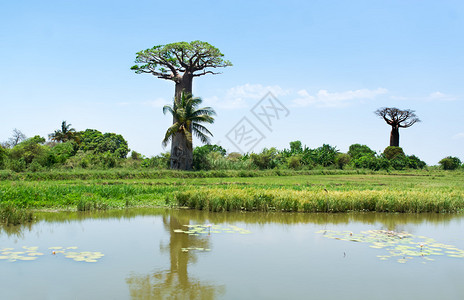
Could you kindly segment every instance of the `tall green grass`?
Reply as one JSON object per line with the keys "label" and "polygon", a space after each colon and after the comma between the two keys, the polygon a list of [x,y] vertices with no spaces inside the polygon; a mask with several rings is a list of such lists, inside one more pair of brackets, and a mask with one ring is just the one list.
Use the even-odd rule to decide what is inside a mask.
{"label": "tall green grass", "polygon": [[0,223],[2,223],[8,226],[9,225],[17,225],[22,223],[31,222],[33,219],[33,213],[30,211],[16,207],[15,205],[9,204],[3,204],[1,205],[0,206]]}
{"label": "tall green grass", "polygon": [[332,213],[356,211],[363,211],[413,213],[434,212],[438,213],[453,212],[459,212],[464,210],[464,191],[447,192],[439,191],[406,191],[394,190],[330,191],[303,191],[284,189],[263,190],[251,188],[239,189],[218,189],[204,188],[185,191],[176,193],[175,198],[179,206],[212,211],[271,211],[304,212],[328,212]]}
{"label": "tall green grass", "polygon": [[55,181],[70,180],[94,180],[101,179],[108,180],[131,179],[150,179],[173,178],[215,178],[238,177],[258,177],[281,176],[312,175],[321,175],[380,174],[383,172],[376,172],[368,170],[339,170],[319,169],[299,171],[284,169],[262,170],[264,171],[254,170],[222,170],[198,171],[152,170],[112,169],[110,170],[55,170],[39,172],[28,172],[18,173],[8,170],[0,170],[0,181],[38,181],[51,180]]}

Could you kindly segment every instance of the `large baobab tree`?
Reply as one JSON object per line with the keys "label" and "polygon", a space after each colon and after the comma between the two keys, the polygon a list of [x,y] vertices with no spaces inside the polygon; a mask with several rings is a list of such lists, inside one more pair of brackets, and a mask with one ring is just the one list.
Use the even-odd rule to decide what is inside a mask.
{"label": "large baobab tree", "polygon": [[390,146],[394,146],[399,147],[399,128],[406,128],[410,127],[421,120],[415,115],[414,111],[409,109],[403,110],[394,107],[392,108],[388,108],[384,107],[379,109],[375,111],[375,114],[383,118],[386,122],[388,124],[392,127],[390,138]]}
{"label": "large baobab tree", "polygon": [[[228,61],[223,59],[223,54],[215,47],[206,42],[198,41],[192,42],[181,42],[155,46],[151,48],[138,52],[135,61],[136,64],[130,68],[138,74],[147,73],[162,79],[173,81],[175,84],[174,104],[179,104],[183,93],[192,95],[192,83],[194,78],[208,74],[220,74],[212,70],[233,65]],[[184,164],[179,163],[180,160],[188,161],[192,158],[187,157],[187,152],[182,145],[186,145],[185,135],[179,134],[175,134],[171,140],[171,168],[175,169]],[[173,125],[177,122],[174,114],[173,116]]]}

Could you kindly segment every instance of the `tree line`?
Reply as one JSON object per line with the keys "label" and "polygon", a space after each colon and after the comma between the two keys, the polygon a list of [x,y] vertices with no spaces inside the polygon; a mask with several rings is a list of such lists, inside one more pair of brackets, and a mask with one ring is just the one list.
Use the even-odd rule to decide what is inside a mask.
{"label": "tree line", "polygon": [[[40,171],[58,169],[104,169],[119,168],[144,169],[148,168],[165,169],[171,168],[171,154],[167,152],[151,157],[147,157],[135,151],[130,151],[128,144],[122,135],[114,133],[104,133],[95,129],[88,129],[78,132],[63,120],[60,128],[49,135],[47,139],[37,135],[28,139],[20,130],[15,129],[11,138],[0,145],[0,170],[11,170],[16,172],[31,171]],[[205,170],[258,170],[275,169],[308,170],[317,168],[344,169],[397,170],[428,168],[426,163],[414,155],[406,155],[401,147],[391,146],[387,147],[382,153],[378,153],[366,145],[356,144],[351,145],[346,153],[342,153],[334,146],[326,144],[316,148],[311,148],[303,145],[301,141],[291,141],[288,148],[280,149],[273,147],[264,149],[260,152],[242,154],[235,152],[228,153],[222,146],[208,144],[193,148],[192,159],[192,170],[196,171]],[[464,168],[459,158],[449,156],[440,161],[441,168],[448,170]]]}

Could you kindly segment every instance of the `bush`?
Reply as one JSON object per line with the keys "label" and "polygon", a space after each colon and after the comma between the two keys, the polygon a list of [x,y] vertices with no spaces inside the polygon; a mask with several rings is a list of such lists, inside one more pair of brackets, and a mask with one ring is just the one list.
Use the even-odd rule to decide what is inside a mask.
{"label": "bush", "polygon": [[15,146],[14,148],[9,151],[9,168],[16,172],[24,171],[34,160],[40,167],[49,165],[50,148],[41,144],[45,142],[45,139],[39,136],[35,136],[24,141]]}
{"label": "bush", "polygon": [[455,170],[461,166],[461,161],[460,159],[456,157],[448,156],[439,161],[439,163],[444,170]]}
{"label": "bush", "polygon": [[401,147],[391,146],[390,146],[386,148],[385,149],[383,153],[383,154],[386,158],[390,160],[402,155],[402,156],[406,156],[405,155],[402,148]]}
{"label": "bush", "polygon": [[157,156],[143,159],[141,166],[145,168],[149,168],[166,169],[170,168],[170,154],[168,151]]}
{"label": "bush", "polygon": [[335,163],[337,164],[338,168],[343,169],[348,163],[349,165],[350,159],[351,161],[351,156],[347,154],[343,153],[338,153],[335,159]]}
{"label": "bush", "polygon": [[131,154],[131,159],[136,160],[141,160],[143,157],[143,155],[135,151],[132,151]]}
{"label": "bush", "polygon": [[369,169],[377,171],[382,169],[387,170],[389,169],[391,164],[390,161],[383,156],[378,157],[372,156],[363,156],[359,158],[352,160],[352,165],[353,163],[354,167],[359,168]]}
{"label": "bush", "polygon": [[203,145],[205,146],[195,147],[193,151],[193,169],[196,170],[209,170],[213,169],[208,159],[208,155],[212,152],[216,152],[221,156],[225,156],[226,154],[226,150],[220,146],[218,145]]}
{"label": "bush", "polygon": [[262,152],[258,154],[253,153],[249,156],[253,164],[258,168],[262,170],[265,169],[271,169],[276,167],[277,166],[278,158],[278,153],[276,149],[274,148],[266,149],[265,147]]}
{"label": "bush", "polygon": [[349,154],[353,159],[357,159],[363,156],[375,156],[376,154],[377,153],[368,147],[369,146],[358,144],[354,144],[349,147],[348,155]]}
{"label": "bush", "polygon": [[62,143],[58,143],[53,146],[50,152],[54,155],[53,156],[54,163],[65,164],[66,160],[73,156],[77,153],[78,145],[73,141],[67,141],[69,142]]}
{"label": "bush", "polygon": [[300,168],[302,164],[302,160],[301,155],[293,155],[287,158],[287,164],[288,168],[294,169],[298,169]]}
{"label": "bush", "polygon": [[0,170],[4,169],[5,167],[8,155],[8,150],[0,146]]}
{"label": "bush", "polygon": [[422,169],[426,167],[426,163],[414,155],[410,155],[412,156],[407,156],[408,160],[408,168],[417,169]]}

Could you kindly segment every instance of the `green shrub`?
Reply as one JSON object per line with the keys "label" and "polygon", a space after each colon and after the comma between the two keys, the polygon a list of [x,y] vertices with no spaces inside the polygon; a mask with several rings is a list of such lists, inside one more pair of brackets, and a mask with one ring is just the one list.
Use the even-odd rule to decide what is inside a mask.
{"label": "green shrub", "polygon": [[270,169],[275,168],[278,164],[278,152],[275,148],[271,148],[269,149],[265,148],[262,152],[258,154],[253,153],[249,156],[253,164],[258,168],[262,170],[265,169]]}
{"label": "green shrub", "polygon": [[335,163],[337,164],[338,168],[343,169],[348,163],[349,165],[350,159],[351,161],[351,156],[348,154],[342,153],[338,153],[335,159]]}
{"label": "green shrub", "polygon": [[375,156],[376,154],[377,153],[368,147],[369,146],[358,144],[354,144],[349,147],[348,155],[349,154],[353,159],[357,159],[363,156]]}
{"label": "green shrub", "polygon": [[5,167],[8,155],[8,150],[0,145],[0,170],[4,169]]}
{"label": "green shrub", "polygon": [[405,156],[403,149],[400,147],[392,146],[390,146],[384,149],[383,155],[389,160],[394,159],[398,156]]}
{"label": "green shrub", "polygon": [[422,169],[426,167],[426,163],[414,155],[410,155],[412,156],[407,156],[408,160],[408,168],[417,169]]}
{"label": "green shrub", "polygon": [[302,159],[301,155],[293,155],[287,158],[287,164],[288,168],[295,169],[299,169],[302,165]]}
{"label": "green shrub", "polygon": [[143,159],[141,166],[144,168],[148,168],[165,169],[170,168],[170,152],[166,152],[161,154],[154,157],[148,158]]}
{"label": "green shrub", "polygon": [[226,150],[222,147],[218,145],[203,145],[205,146],[195,147],[193,151],[193,161],[192,165],[194,170],[211,170],[212,168],[210,161],[208,158],[208,155],[213,152],[217,152],[220,156],[224,157],[226,154]]}
{"label": "green shrub", "polygon": [[461,161],[460,159],[456,157],[448,156],[439,161],[439,163],[444,170],[455,170],[461,166]]}

